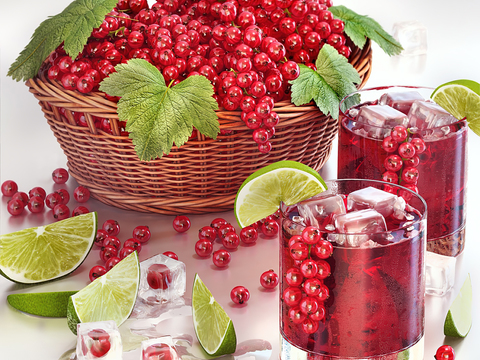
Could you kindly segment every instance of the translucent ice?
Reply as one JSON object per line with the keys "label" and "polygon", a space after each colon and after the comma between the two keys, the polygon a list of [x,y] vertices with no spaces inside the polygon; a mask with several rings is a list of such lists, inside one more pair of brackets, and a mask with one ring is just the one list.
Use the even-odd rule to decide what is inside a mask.
{"label": "translucent ice", "polygon": [[379,100],[379,105],[387,105],[407,115],[412,105],[415,100],[424,100],[424,98],[419,92],[411,90],[413,91],[399,91],[386,93],[381,96]]}
{"label": "translucent ice", "polygon": [[347,198],[347,206],[348,210],[352,210],[373,209],[380,213],[383,217],[387,217],[395,213],[401,215],[405,209],[405,202],[403,198],[382,190],[372,187],[367,187],[350,193]]}
{"label": "translucent ice", "polygon": [[401,125],[406,127],[408,124],[408,120],[407,116],[403,113],[389,106],[385,105],[372,105],[368,106],[365,106],[361,108],[356,121],[378,127],[388,128],[391,129],[397,125]]}
{"label": "translucent ice", "polygon": [[141,262],[140,265],[141,272],[140,285],[138,296],[148,303],[156,304],[171,301],[184,295],[186,288],[186,268],[184,263],[173,259],[162,254],[158,254]]}
{"label": "translucent ice", "polygon": [[299,203],[298,208],[299,215],[309,224],[323,229],[328,225],[333,223],[333,215],[338,214],[345,214],[346,210],[345,206],[344,199],[341,195],[325,195],[321,196],[317,196]]}
{"label": "translucent ice", "polygon": [[403,22],[398,22],[393,25],[393,29],[392,34],[395,39],[401,44],[404,50],[402,51],[401,55],[423,55],[427,53],[427,30],[425,26],[421,23],[417,21],[407,21]]}
{"label": "translucent ice", "polygon": [[441,107],[438,105],[430,101],[414,101],[408,115],[409,121],[409,127],[419,129],[419,130],[432,129],[434,128],[452,124],[458,121],[457,119]]}
{"label": "translucent ice", "polygon": [[167,336],[167,337],[156,338],[143,341],[141,345],[141,355],[140,360],[157,360],[162,359],[167,360],[177,360],[180,358],[175,348],[174,343],[172,338]]}
{"label": "translucent ice", "polygon": [[122,342],[120,333],[114,321],[101,321],[99,322],[93,322],[79,323],[77,326],[77,345],[76,350],[77,360],[90,360],[94,359],[111,360],[117,360],[122,358]]}
{"label": "translucent ice", "polygon": [[427,251],[426,254],[425,282],[426,294],[442,296],[446,294],[454,285],[455,273],[456,258],[442,255]]}
{"label": "translucent ice", "polygon": [[384,218],[378,211],[371,209],[366,209],[362,210],[354,211],[348,213],[334,216],[334,224],[337,232],[344,235],[337,236],[336,242],[340,245],[346,245],[354,247],[365,246],[372,247],[376,245],[370,238],[369,234],[386,231],[386,223]]}

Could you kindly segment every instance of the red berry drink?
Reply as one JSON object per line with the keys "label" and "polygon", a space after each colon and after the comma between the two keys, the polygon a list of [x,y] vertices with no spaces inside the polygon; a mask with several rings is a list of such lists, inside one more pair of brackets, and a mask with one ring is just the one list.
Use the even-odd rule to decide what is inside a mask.
{"label": "red berry drink", "polygon": [[[403,187],[380,181],[351,179],[326,182],[329,190],[311,199],[289,207],[283,206],[280,255],[280,323],[282,338],[281,358],[312,359],[320,360],[349,359],[395,360],[404,358],[423,360],[424,310],[425,289],[424,272],[424,259],[426,240],[426,205],[424,200],[414,192]],[[305,216],[305,211],[310,212],[311,217]]]}
{"label": "red berry drink", "polygon": [[[458,120],[449,115],[445,118],[430,122],[428,116],[419,120],[418,112],[426,112],[437,113],[437,105],[428,100],[433,89],[411,87],[387,87],[360,91],[343,100],[340,111],[340,123],[338,157],[338,178],[378,179],[403,185],[419,193],[428,203],[428,235],[427,250],[444,255],[455,256],[461,253],[464,247],[466,214],[465,201],[466,201],[467,141],[468,129],[466,120]],[[374,108],[385,103],[385,94],[408,94],[413,99],[420,95],[427,100],[401,101],[393,107],[407,115],[407,125],[403,126],[386,125],[375,126],[359,117],[366,106]],[[357,96],[357,101],[351,101],[353,96]],[[358,102],[362,105],[351,106]],[[422,104],[420,110],[416,104]],[[348,105],[342,107],[347,101]]]}

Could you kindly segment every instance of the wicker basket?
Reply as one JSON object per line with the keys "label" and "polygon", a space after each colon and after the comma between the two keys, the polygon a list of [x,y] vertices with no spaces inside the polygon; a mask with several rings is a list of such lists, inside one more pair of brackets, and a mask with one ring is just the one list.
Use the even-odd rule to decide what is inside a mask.
{"label": "wicker basket", "polygon": [[[38,100],[47,120],[67,158],[69,171],[79,184],[88,187],[93,197],[106,204],[125,209],[170,215],[211,213],[232,210],[235,196],[240,184],[254,171],[270,163],[287,159],[301,162],[317,170],[322,167],[330,155],[332,142],[337,132],[337,120],[322,114],[314,104],[298,107],[288,102],[277,103],[274,110],[281,116],[275,135],[271,140],[273,147],[269,154],[260,154],[250,132],[241,120],[239,111],[216,111],[224,134],[218,136],[215,141],[199,134],[179,148],[174,147],[168,156],[148,162],[141,161],[136,155],[131,139],[120,133],[116,104],[104,98],[101,93],[82,94],[78,92],[65,90],[60,84],[43,77],[37,77],[26,82],[30,90]],[[359,87],[363,87],[371,72],[372,54],[369,40],[363,49],[353,48],[349,61],[358,71],[363,80]],[[107,133],[95,127],[92,115],[109,119],[114,134]],[[78,126],[71,112],[84,112],[88,127]]]}

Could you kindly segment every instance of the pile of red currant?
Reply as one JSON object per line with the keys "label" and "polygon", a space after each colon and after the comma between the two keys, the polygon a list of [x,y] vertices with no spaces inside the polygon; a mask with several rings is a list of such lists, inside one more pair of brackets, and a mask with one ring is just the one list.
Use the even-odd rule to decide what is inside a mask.
{"label": "pile of red currant", "polygon": [[[270,140],[274,136],[279,117],[273,109],[276,102],[289,98],[290,86],[289,81],[299,77],[299,64],[305,64],[313,69],[319,51],[324,44],[332,45],[341,54],[348,58],[352,50],[345,44],[344,24],[340,19],[335,19],[328,9],[332,4],[332,0],[230,0],[226,1],[204,0],[159,0],[149,8],[147,0],[119,0],[116,7],[106,16],[102,24],[93,31],[82,53],[74,60],[67,56],[62,45],[50,54],[46,70],[50,79],[59,81],[65,89],[87,93],[98,90],[99,83],[113,72],[116,65],[133,58],[143,59],[156,66],[163,75],[166,84],[174,85],[192,75],[204,75],[212,84],[219,107],[229,111],[241,109],[241,118],[252,132],[253,139],[262,153],[268,153],[271,148]],[[107,132],[113,131],[108,119],[94,118],[97,127]],[[75,119],[80,126],[86,126],[84,113],[74,113]],[[120,123],[120,130],[124,131],[125,123]],[[111,101],[119,99],[106,95]]]}
{"label": "pile of red currant", "polygon": [[324,304],[325,300],[329,297],[329,288],[324,284],[324,280],[331,274],[330,266],[325,259],[329,258],[333,252],[333,248],[331,243],[321,238],[321,234],[319,229],[313,226],[308,226],[303,230],[301,235],[295,235],[290,238],[288,245],[289,254],[293,261],[293,265],[285,271],[284,280],[288,286],[283,290],[282,300],[288,309],[288,316],[293,323],[301,325],[302,330],[307,334],[311,334],[317,331],[320,321],[324,319],[326,312]]}
{"label": "pile of red currant", "polygon": [[[1,188],[3,196],[11,198],[7,203],[7,210],[13,216],[20,216],[24,211],[26,206],[31,213],[39,213],[43,211],[46,206],[52,210],[53,216],[56,220],[62,220],[70,217],[70,210],[67,205],[70,200],[70,193],[65,189],[59,189],[48,194],[42,187],[34,187],[27,193],[18,190],[18,186],[16,182],[12,180],[7,180],[2,183]],[[55,184],[62,184],[66,183],[69,177],[68,170],[59,167],[52,172],[52,178]],[[73,196],[78,203],[85,203],[90,197],[90,193],[88,189],[82,186],[79,186],[74,189]],[[73,209],[71,215],[75,216],[88,213],[89,211],[85,206],[79,205]]]}
{"label": "pile of red currant", "polygon": [[384,165],[386,170],[382,175],[382,180],[401,185],[408,188],[413,191],[418,192],[417,183],[420,174],[417,168],[420,162],[419,154],[422,154],[426,149],[426,145],[423,139],[419,137],[414,137],[410,136],[407,129],[403,126],[399,125],[394,127],[389,136],[385,137],[382,143],[382,147],[389,155],[385,158]]}

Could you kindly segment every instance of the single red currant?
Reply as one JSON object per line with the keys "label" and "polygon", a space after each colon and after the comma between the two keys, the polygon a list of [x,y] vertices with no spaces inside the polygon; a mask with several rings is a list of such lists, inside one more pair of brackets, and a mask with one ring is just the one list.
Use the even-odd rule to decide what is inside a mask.
{"label": "single red currant", "polygon": [[142,244],[148,242],[151,237],[151,233],[148,226],[144,226],[140,225],[140,226],[135,227],[132,234],[132,237],[137,240]]}
{"label": "single red currant", "polygon": [[130,247],[134,249],[138,254],[140,253],[142,248],[142,244],[137,240],[133,238],[129,238],[124,242],[123,247]]}
{"label": "single red currant", "polygon": [[200,240],[207,240],[211,242],[214,242],[217,236],[217,232],[213,227],[209,226],[205,226],[200,229],[199,228],[199,232],[198,236]]}
{"label": "single red currant", "polygon": [[398,146],[398,142],[397,142],[390,136],[388,136],[384,138],[382,142],[382,147],[385,151],[389,153],[394,152],[397,150]]}
{"label": "single red currant", "polygon": [[315,244],[321,239],[321,235],[320,231],[317,227],[313,226],[307,226],[302,232],[302,238],[305,243],[309,245],[311,245]]}
{"label": "single red currant", "polygon": [[261,274],[260,279],[260,285],[266,289],[273,289],[277,286],[279,281],[279,276],[274,272],[275,271],[271,269]]}
{"label": "single red currant", "polygon": [[99,277],[105,274],[106,274],[107,271],[105,267],[97,265],[97,266],[92,267],[89,273],[89,277],[90,281],[93,281]]}
{"label": "single red currant", "polygon": [[116,236],[118,235],[120,231],[120,227],[119,223],[116,220],[110,219],[108,220],[107,220],[103,223],[102,228],[103,229],[107,232],[108,235],[112,236]]}
{"label": "single red currant", "polygon": [[405,142],[401,144],[400,144],[398,148],[398,154],[403,158],[411,158],[416,155],[416,150],[413,144],[409,142]]}
{"label": "single red currant", "polygon": [[76,187],[73,193],[73,196],[76,201],[80,203],[85,203],[90,197],[90,192],[86,187],[82,186],[77,186],[79,187]]}
{"label": "single red currant", "polygon": [[398,143],[405,141],[408,135],[408,131],[407,130],[404,126],[398,125],[399,126],[395,126],[392,131],[390,137],[391,135],[392,139]]}
{"label": "single red currant", "polygon": [[45,200],[46,196],[46,191],[41,187],[34,187],[28,193],[30,198],[34,196],[38,196]]}
{"label": "single red currant", "polygon": [[41,197],[35,196],[34,196],[30,198],[27,204],[27,208],[28,208],[30,212],[35,213],[40,213],[44,208],[44,201]]}
{"label": "single red currant", "polygon": [[136,250],[132,247],[130,247],[126,246],[128,247],[124,247],[119,251],[118,256],[121,258],[119,259],[123,259],[135,251]]}
{"label": "single red currant", "polygon": [[291,321],[295,324],[302,324],[307,317],[300,309],[299,306],[296,306],[289,309],[288,315]]}
{"label": "single red currant", "polygon": [[191,225],[190,219],[186,216],[182,215],[178,215],[180,216],[176,216],[173,221],[173,226],[174,230],[180,233],[186,232],[190,227]]}
{"label": "single red currant", "polygon": [[164,264],[153,264],[148,268],[147,275],[147,282],[152,289],[159,289],[166,290],[170,285],[172,281],[172,275],[169,268]]}
{"label": "single red currant", "polygon": [[305,259],[300,265],[300,270],[303,276],[307,278],[312,278],[316,276],[318,272],[318,266],[316,261],[312,259]]}
{"label": "single red currant", "polygon": [[3,182],[1,186],[1,189],[3,196],[10,197],[12,197],[18,190],[18,185],[12,180],[7,180]]}
{"label": "single red currant", "polygon": [[218,267],[221,268],[225,267],[230,263],[231,259],[231,257],[230,252],[224,249],[219,249],[213,253],[213,264]]}
{"label": "single red currant", "polygon": [[320,304],[317,298],[309,296],[305,296],[307,297],[303,297],[299,304],[300,312],[301,310],[304,314],[309,315],[316,312],[318,309]]}
{"label": "single red currant", "polygon": [[213,245],[211,241],[207,239],[201,239],[196,242],[195,247],[195,251],[198,256],[203,257],[207,257],[211,255],[213,251]]}
{"label": "single red currant", "polygon": [[455,360],[455,354],[454,350],[451,346],[447,345],[443,345],[438,348],[435,355],[435,359],[438,360]]}
{"label": "single red currant", "polygon": [[70,195],[68,191],[65,189],[60,189],[56,191],[55,192],[59,194],[62,200],[61,199],[61,203],[67,205],[70,199]]}
{"label": "single red currant", "polygon": [[232,225],[228,223],[227,224],[220,226],[220,227],[217,231],[218,236],[222,241],[223,239],[227,233],[233,232],[236,233],[236,230],[233,225]]}
{"label": "single red currant", "polygon": [[98,229],[96,235],[94,242],[96,246],[101,247],[99,248],[103,247],[103,243],[105,239],[109,236],[107,232],[103,229]]}
{"label": "single red currant", "polygon": [[52,177],[53,181],[57,184],[63,184],[68,181],[69,176],[68,172],[66,169],[62,168],[56,168],[52,173]]}
{"label": "single red currant", "polygon": [[117,257],[118,255],[118,249],[113,246],[105,246],[104,248],[103,246],[99,254],[100,255],[100,259],[105,263],[112,257]]}
{"label": "single red currant", "polygon": [[279,230],[279,226],[277,222],[274,220],[266,220],[268,221],[264,221],[261,227],[262,233],[267,237],[273,237],[277,236]]}
{"label": "single red currant", "polygon": [[67,205],[61,203],[56,205],[55,206],[53,209],[53,215],[56,220],[63,220],[68,218],[69,216],[70,218],[70,210]]}
{"label": "single red currant", "polygon": [[304,277],[300,269],[296,268],[292,268],[288,269],[285,275],[285,279],[288,284],[292,287],[297,287],[301,285],[304,279]]}
{"label": "single red currant", "polygon": [[249,226],[242,228],[240,232],[240,239],[244,244],[248,245],[255,244],[257,240],[258,236],[258,233],[256,229],[252,226]]}
{"label": "single red currant", "polygon": [[414,167],[405,167],[402,172],[402,173],[401,177],[403,181],[409,184],[416,184],[418,180],[420,174],[418,169]]}
{"label": "single red currant", "polygon": [[398,155],[394,154],[386,157],[384,161],[384,165],[386,170],[388,171],[395,172],[401,169],[403,165],[403,163],[402,158]]}
{"label": "single red currant", "polygon": [[330,257],[333,253],[333,248],[332,244],[328,241],[321,239],[315,245],[312,249],[313,254],[314,254],[321,259],[326,259]]}
{"label": "single red currant", "polygon": [[307,244],[306,244],[302,242],[294,242],[289,248],[291,257],[295,260],[305,260],[308,256],[309,249]]}
{"label": "single red currant", "polygon": [[55,192],[48,194],[45,199],[45,204],[48,208],[53,209],[56,205],[61,204],[63,204],[62,199],[60,194],[56,192]]}
{"label": "single red currant", "polygon": [[287,287],[284,291],[282,295],[283,301],[284,301],[286,305],[291,307],[299,305],[302,298],[302,292],[300,288],[296,287]]}
{"label": "single red currant", "polygon": [[121,261],[120,257],[114,256],[112,257],[111,257],[106,261],[105,266],[106,270],[108,271]]}
{"label": "single red currant", "polygon": [[178,258],[177,254],[171,251],[166,251],[162,253],[164,254],[163,255],[167,256],[175,260],[178,260]]}
{"label": "single red currant", "polygon": [[234,303],[237,304],[241,305],[247,303],[250,297],[250,293],[249,293],[248,289],[243,286],[236,286],[231,290],[230,295],[231,298]]}
{"label": "single red currant", "polygon": [[22,214],[24,210],[24,208],[23,204],[20,200],[16,199],[12,199],[8,201],[7,206],[7,211],[13,216],[17,216]]}
{"label": "single red currant", "polygon": [[423,139],[419,138],[414,138],[410,140],[410,143],[414,146],[416,155],[417,154],[420,154],[424,152],[426,149],[426,145]]}
{"label": "single red currant", "polygon": [[11,199],[14,200],[18,200],[22,203],[24,207],[27,206],[29,198],[29,197],[25,192],[17,191],[12,197]]}
{"label": "single red currant", "polygon": [[240,241],[240,239],[238,235],[234,232],[228,232],[222,239],[222,243],[224,247],[228,250],[232,251],[237,249],[239,245]]}

